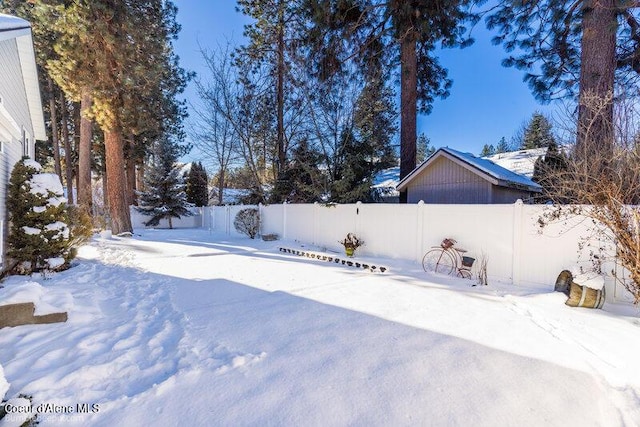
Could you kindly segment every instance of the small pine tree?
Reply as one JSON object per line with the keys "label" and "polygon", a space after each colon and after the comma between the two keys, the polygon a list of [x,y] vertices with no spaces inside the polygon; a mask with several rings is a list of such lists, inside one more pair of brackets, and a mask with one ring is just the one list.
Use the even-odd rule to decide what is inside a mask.
{"label": "small pine tree", "polygon": [[533,181],[539,184],[543,187],[543,195],[536,200],[541,203],[545,203],[553,198],[557,201],[563,201],[563,197],[560,193],[559,183],[561,180],[562,172],[568,170],[568,160],[566,156],[558,147],[555,141],[551,141],[544,158],[540,155],[534,165]]}
{"label": "small pine tree", "polygon": [[376,171],[370,163],[370,158],[367,152],[369,147],[356,139],[352,132],[346,131],[342,133],[341,144],[344,158],[342,163],[338,169],[337,179],[333,182],[331,200],[340,203],[354,203],[359,201],[366,202],[372,201],[374,195],[371,189],[373,175]]}
{"label": "small pine tree", "polygon": [[482,149],[481,154],[480,152],[480,157],[484,157],[489,156],[496,154],[496,150],[494,146],[493,145],[485,144]]}
{"label": "small pine tree", "polygon": [[431,146],[430,139],[422,132],[417,139],[416,166],[421,164],[435,152],[435,147]]}
{"label": "small pine tree", "polygon": [[191,167],[186,177],[186,187],[187,201],[197,207],[207,206],[209,201],[208,182],[208,175],[201,162],[196,163],[192,163]]}
{"label": "small pine tree", "polygon": [[505,137],[502,137],[499,142],[495,149],[495,154],[503,153],[508,152],[510,151],[510,147],[508,142],[507,142]]}
{"label": "small pine tree", "polygon": [[139,193],[140,197],[140,206],[135,208],[138,212],[151,217],[144,225],[149,226],[157,226],[162,219],[168,219],[169,228],[173,228],[172,218],[179,218],[193,215],[190,209],[193,205],[188,202],[183,178],[175,164],[177,157],[177,147],[170,140],[164,139],[157,142],[154,147],[153,160],[145,176],[145,191]]}
{"label": "small pine tree", "polygon": [[284,179],[281,188],[285,193],[284,199],[292,203],[310,203],[322,201],[324,177],[318,166],[321,162],[321,154],[315,149],[309,145],[306,139],[302,139],[293,150],[292,155],[292,159],[284,175]]}
{"label": "small pine tree", "polygon": [[59,177],[54,174],[39,173],[41,166],[36,162],[25,158],[18,162],[12,170],[7,199],[7,207],[10,224],[7,255],[11,262],[10,272],[21,274],[29,274],[42,270],[59,271],[68,268],[75,254],[71,240],[67,207]]}
{"label": "small pine tree", "polygon": [[537,112],[532,115],[532,117],[524,131],[523,141],[520,149],[530,149],[548,147],[556,142],[552,132],[552,126],[549,120],[545,116],[538,112]]}

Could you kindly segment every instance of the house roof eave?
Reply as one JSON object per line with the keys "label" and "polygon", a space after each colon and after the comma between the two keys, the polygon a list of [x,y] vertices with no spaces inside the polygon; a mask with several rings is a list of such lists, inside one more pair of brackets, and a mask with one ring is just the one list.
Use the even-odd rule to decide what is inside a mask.
{"label": "house roof eave", "polygon": [[43,141],[47,139],[43,108],[37,69],[35,55],[31,34],[30,31],[28,35],[17,37],[16,41],[18,48],[21,66],[23,71],[23,78],[32,125],[35,139]]}

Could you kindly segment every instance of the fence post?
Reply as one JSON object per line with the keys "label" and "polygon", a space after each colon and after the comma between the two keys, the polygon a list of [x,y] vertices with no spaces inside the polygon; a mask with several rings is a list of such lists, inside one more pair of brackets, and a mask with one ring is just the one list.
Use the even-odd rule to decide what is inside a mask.
{"label": "fence post", "polygon": [[360,215],[362,207],[362,202],[358,201],[356,202],[355,219],[354,223],[355,225],[355,234],[358,235],[360,234]]}
{"label": "fence post", "polygon": [[315,246],[319,245],[318,244],[318,230],[319,226],[318,221],[318,214],[319,204],[318,202],[314,202],[313,207],[313,225],[312,223],[313,231],[312,244]]}
{"label": "fence post", "polygon": [[522,237],[523,209],[523,201],[519,199],[514,203],[513,218],[513,231],[512,254],[512,284],[517,286],[521,284],[521,259]]}
{"label": "fence post", "polygon": [[282,239],[287,239],[287,201],[283,202],[282,217]]}
{"label": "fence post", "polygon": [[417,205],[416,214],[417,215],[416,222],[416,248],[414,258],[419,264],[421,261],[422,253],[424,245],[424,206],[425,204],[423,200],[420,200]]}

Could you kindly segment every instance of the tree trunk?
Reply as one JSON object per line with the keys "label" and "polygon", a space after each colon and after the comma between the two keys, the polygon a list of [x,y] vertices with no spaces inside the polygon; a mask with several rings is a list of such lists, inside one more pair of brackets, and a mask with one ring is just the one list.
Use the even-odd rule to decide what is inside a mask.
{"label": "tree trunk", "polygon": [[136,188],[136,173],[135,160],[131,156],[127,156],[126,161],[126,169],[127,187],[128,203],[131,205],[137,205]]}
{"label": "tree trunk", "polygon": [[52,141],[52,147],[54,159],[54,170],[62,183],[62,173],[59,146],[59,134],[57,114],[55,98],[55,89],[53,81],[51,77],[47,74],[47,80],[50,96],[49,100],[51,125]]}
{"label": "tree trunk", "polygon": [[67,106],[66,99],[63,92],[60,96],[61,110],[61,116],[62,136],[65,152],[65,170],[68,204],[74,204],[73,189],[73,169],[74,167],[73,154],[69,137]]}
{"label": "tree trunk", "polygon": [[143,191],[145,190],[144,183],[144,162],[140,160],[137,164],[136,177],[136,187],[139,191]]}
{"label": "tree trunk", "polygon": [[284,136],[284,91],[285,67],[285,60],[284,19],[283,12],[284,5],[282,1],[279,5],[278,16],[277,53],[277,83],[276,87],[277,95],[277,149],[278,163],[276,173],[276,178],[281,179],[285,169],[286,159],[286,154]]}
{"label": "tree trunk", "polygon": [[[401,59],[401,97],[400,95],[401,109],[400,158],[400,179],[406,177],[416,166],[416,146],[417,132],[416,128],[417,112],[417,68],[416,37],[410,32],[400,41]],[[407,195],[406,190],[400,193],[400,203],[407,203]]]}
{"label": "tree trunk", "polygon": [[223,198],[224,194],[223,194],[225,186],[225,170],[221,168],[219,172],[218,183],[218,205],[221,206],[223,205]]}
{"label": "tree trunk", "polygon": [[135,143],[135,139],[133,135],[131,135],[130,138],[128,154],[125,161],[127,184],[128,205],[137,205],[136,186],[136,168],[135,166],[136,162],[134,158],[133,151],[133,147]]}
{"label": "tree trunk", "polygon": [[92,138],[93,129],[92,124],[92,120],[87,117],[92,104],[92,98],[89,90],[83,90],[81,101],[80,116],[80,138],[78,150],[79,173],[78,174],[78,204],[87,209],[87,212],[91,213],[92,205],[92,184],[91,180]]}
{"label": "tree trunk", "polygon": [[613,101],[617,21],[615,0],[586,0],[583,6],[583,31],[581,45],[581,63],[577,139],[577,154],[586,158],[593,156],[599,152],[608,158],[614,141],[613,122]]}
{"label": "tree trunk", "polygon": [[126,189],[125,162],[123,148],[123,137],[121,131],[114,126],[109,129],[104,131],[105,135],[105,147],[107,186],[107,193],[108,209],[111,221],[112,233],[116,235],[125,232],[133,232],[132,228],[128,203],[127,204]]}
{"label": "tree trunk", "polygon": [[103,205],[103,210],[102,214],[106,216],[108,213],[108,189],[107,191],[108,185],[108,181],[107,176],[105,171],[102,176],[102,183]]}

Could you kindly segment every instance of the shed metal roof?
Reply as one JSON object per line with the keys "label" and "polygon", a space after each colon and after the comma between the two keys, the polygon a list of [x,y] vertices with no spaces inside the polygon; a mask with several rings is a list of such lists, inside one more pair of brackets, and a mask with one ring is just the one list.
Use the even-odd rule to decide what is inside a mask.
{"label": "shed metal roof", "polygon": [[0,32],[7,31],[12,31],[26,29],[32,28],[29,22],[21,18],[13,16],[0,13]]}

